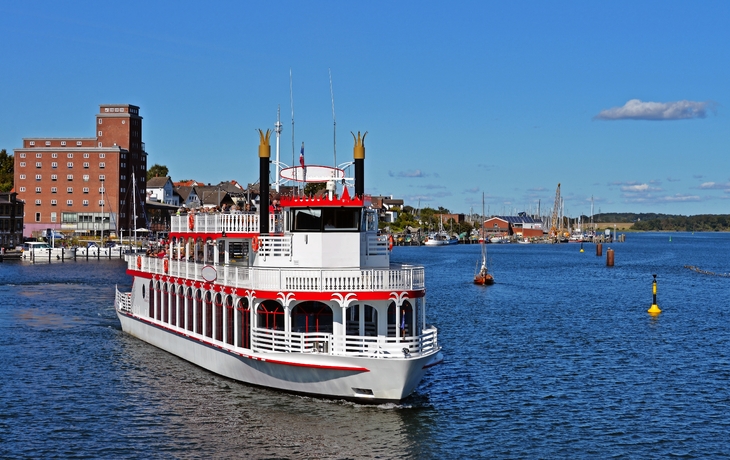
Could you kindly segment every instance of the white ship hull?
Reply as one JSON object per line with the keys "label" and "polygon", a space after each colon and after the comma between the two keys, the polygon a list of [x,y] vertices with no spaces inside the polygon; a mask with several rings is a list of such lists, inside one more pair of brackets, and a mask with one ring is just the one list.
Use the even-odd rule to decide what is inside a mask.
{"label": "white ship hull", "polygon": [[123,331],[161,349],[219,375],[250,384],[301,394],[361,401],[371,403],[402,400],[412,392],[430,367],[440,363],[443,359],[440,352],[426,356],[398,359],[385,359],[336,356],[320,353],[300,354],[278,353],[255,353],[250,350],[231,346],[185,330],[154,323],[148,319],[143,319],[116,309]]}

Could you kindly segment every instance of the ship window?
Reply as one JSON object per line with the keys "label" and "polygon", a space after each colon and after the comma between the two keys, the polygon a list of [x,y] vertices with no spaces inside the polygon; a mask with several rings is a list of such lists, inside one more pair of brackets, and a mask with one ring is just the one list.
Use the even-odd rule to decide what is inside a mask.
{"label": "ship window", "polygon": [[277,301],[264,301],[258,309],[257,316],[257,327],[262,329],[279,330],[284,330],[284,312],[282,307]]}
{"label": "ship window", "polygon": [[309,231],[322,232],[335,231],[339,232],[346,231],[358,231],[359,227],[361,210],[358,208],[326,208],[318,209],[306,208],[306,209],[294,209],[294,227],[291,231]]}
{"label": "ship window", "polygon": [[215,307],[215,314],[214,312],[215,319],[215,334],[214,339],[219,341],[223,341],[223,304],[222,295],[219,293],[215,295],[214,301]]}
{"label": "ship window", "polygon": [[294,209],[294,226],[293,231],[319,231],[321,227],[321,209]]}
{"label": "ship window", "polygon": [[213,320],[212,316],[213,312],[212,303],[212,296],[210,292],[206,290],[205,297],[205,322],[204,320],[205,328],[205,336],[212,338],[213,330]]}
{"label": "ship window", "polygon": [[294,307],[291,314],[292,320],[292,332],[309,332],[332,333],[333,329],[333,316],[331,308],[326,304],[319,302],[303,302]]}

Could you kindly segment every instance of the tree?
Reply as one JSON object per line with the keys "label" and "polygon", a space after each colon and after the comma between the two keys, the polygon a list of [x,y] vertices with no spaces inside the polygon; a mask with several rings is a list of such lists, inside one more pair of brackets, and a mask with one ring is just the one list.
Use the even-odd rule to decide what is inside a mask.
{"label": "tree", "polygon": [[310,182],[305,185],[303,191],[306,196],[315,196],[317,192],[321,190],[325,190],[326,186],[326,182]]}
{"label": "tree", "polygon": [[148,181],[154,177],[167,177],[169,172],[168,168],[163,165],[155,164],[149,168],[147,172],[147,176],[146,177]]}
{"label": "tree", "polygon": [[14,158],[12,155],[8,155],[5,149],[1,149],[0,152],[0,192],[8,192],[13,188],[14,180]]}

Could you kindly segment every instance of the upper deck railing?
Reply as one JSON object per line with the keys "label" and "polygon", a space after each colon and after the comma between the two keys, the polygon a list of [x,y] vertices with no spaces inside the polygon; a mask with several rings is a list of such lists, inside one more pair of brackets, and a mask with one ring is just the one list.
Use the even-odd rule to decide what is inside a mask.
{"label": "upper deck railing", "polygon": [[[171,216],[171,233],[259,233],[260,229],[260,215],[253,213],[230,214],[220,213],[209,214],[203,213],[197,213],[193,214]],[[273,233],[279,233],[283,232],[283,225],[281,213],[276,213],[269,216],[269,227]]]}
{"label": "upper deck railing", "polygon": [[[298,291],[321,292],[346,291],[354,292],[365,291],[420,290],[425,288],[424,267],[404,264],[392,264],[386,269],[340,268],[336,269],[300,268],[273,268],[251,267],[233,264],[215,264],[216,278],[215,283],[236,288],[256,289],[274,291]],[[165,259],[132,255],[127,257],[128,269],[133,270],[188,279],[203,282],[207,281],[202,276],[202,269],[205,265],[201,263],[167,259],[168,270],[165,270]]]}

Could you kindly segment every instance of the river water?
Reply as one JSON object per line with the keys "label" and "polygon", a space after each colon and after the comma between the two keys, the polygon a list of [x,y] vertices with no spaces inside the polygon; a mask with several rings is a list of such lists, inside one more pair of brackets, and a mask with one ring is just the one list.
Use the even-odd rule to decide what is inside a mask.
{"label": "river water", "polygon": [[[0,264],[0,458],[440,458],[713,458],[730,456],[730,295],[730,278],[698,273],[683,267],[688,264],[718,274],[729,272],[730,234],[629,234],[625,243],[615,244],[615,267],[606,267],[605,253],[597,258],[593,244],[577,245],[489,245],[489,260],[497,284],[485,287],[470,284],[480,251],[478,244],[443,247],[395,247],[392,260],[426,265],[428,323],[437,325],[446,363],[432,369],[413,396],[398,405],[369,406],[297,396],[244,385],[212,374],[122,333],[112,305],[115,284],[127,290],[131,281],[121,260],[84,261],[33,265],[10,261]],[[657,274],[660,316],[650,316],[652,274]]]}

